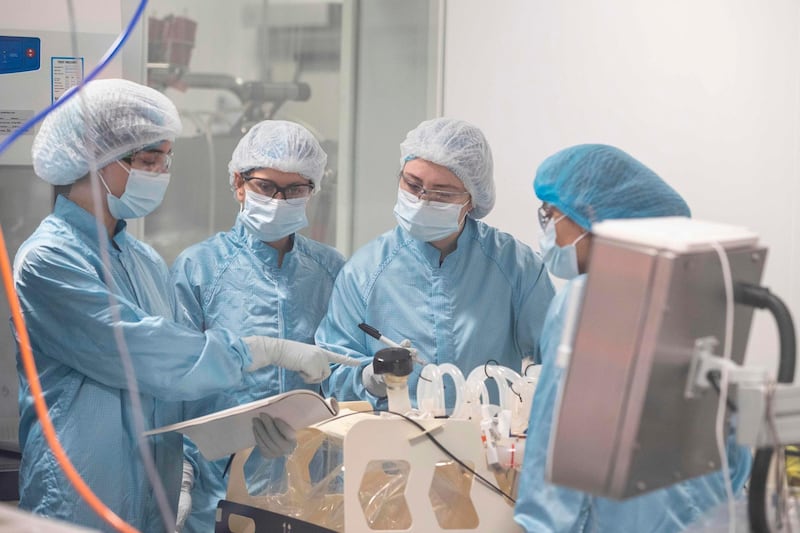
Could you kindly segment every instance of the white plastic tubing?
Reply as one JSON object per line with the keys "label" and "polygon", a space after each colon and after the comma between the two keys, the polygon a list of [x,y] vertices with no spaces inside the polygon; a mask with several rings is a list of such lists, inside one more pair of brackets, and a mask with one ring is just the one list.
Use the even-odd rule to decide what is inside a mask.
{"label": "white plastic tubing", "polygon": [[[446,412],[444,388],[446,375],[453,381],[456,396],[451,418],[481,420],[486,412],[480,408],[485,405],[493,416],[503,410],[509,410],[512,416],[511,429],[512,434],[522,434],[527,428],[529,415],[540,366],[530,366],[524,376],[509,368],[493,364],[481,365],[472,370],[466,380],[458,367],[449,363],[437,364],[429,364],[423,367],[417,387],[417,407],[420,412],[433,416],[444,416]],[[491,404],[486,381],[491,379],[495,381],[499,394],[499,405]]]}

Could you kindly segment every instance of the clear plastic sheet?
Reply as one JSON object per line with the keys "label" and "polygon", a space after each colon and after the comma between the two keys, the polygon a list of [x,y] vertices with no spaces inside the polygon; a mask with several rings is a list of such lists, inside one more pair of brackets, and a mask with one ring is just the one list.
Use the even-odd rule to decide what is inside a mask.
{"label": "clear plastic sheet", "polygon": [[[688,525],[684,533],[727,533],[731,532],[728,501],[724,501],[707,512],[704,516]],[[790,499],[787,506],[788,524],[784,522],[782,528],[778,529],[773,505],[767,507],[768,519],[775,531],[800,531],[800,510],[798,504],[798,498],[800,498],[800,491],[792,489],[789,493]],[[749,523],[747,493],[738,497],[734,503],[734,516],[735,524],[733,530],[737,533],[747,533],[751,531]],[[774,489],[770,488],[770,493],[774,499]]]}
{"label": "clear plastic sheet", "polygon": [[340,532],[344,531],[343,472],[341,442],[329,438],[319,430],[308,428],[297,432],[297,448],[287,459],[264,460],[257,452],[250,455],[245,466],[246,488],[242,486],[242,471],[231,471],[228,499],[310,522]]}
{"label": "clear plastic sheet", "polygon": [[[231,467],[228,499],[237,502],[300,519],[339,532],[344,532],[343,465],[342,442],[315,429],[309,428],[297,433],[298,447],[288,459],[264,460],[256,451],[248,456],[240,451]],[[404,495],[408,481],[411,466],[407,461],[386,459],[369,463],[359,484],[359,502],[369,528],[379,530],[406,530],[412,526],[412,515]],[[474,475],[452,460],[437,463],[431,485],[426,491],[440,529],[476,529],[479,524],[478,514],[470,497],[470,491],[475,480]],[[507,492],[515,492],[516,471],[512,469],[496,476],[496,482]]]}

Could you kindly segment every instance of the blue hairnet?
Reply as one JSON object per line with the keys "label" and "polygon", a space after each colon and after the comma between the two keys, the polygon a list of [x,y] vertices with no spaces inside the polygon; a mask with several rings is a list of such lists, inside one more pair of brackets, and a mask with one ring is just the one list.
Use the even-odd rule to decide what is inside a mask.
{"label": "blue hairnet", "polygon": [[315,186],[314,191],[319,192],[327,161],[327,155],[310,131],[297,123],[279,120],[265,120],[252,127],[239,142],[233,153],[228,166],[230,183],[233,187],[235,172],[241,172],[259,168],[267,168],[289,173],[296,173],[311,181]]}
{"label": "blue hairnet", "polygon": [[53,185],[69,185],[89,173],[90,162],[94,161],[96,168],[101,168],[134,150],[163,141],[173,141],[183,128],[176,108],[168,98],[156,90],[127,80],[117,79],[105,79],[88,82],[80,92],[45,118],[33,142],[32,153],[34,171],[40,177]]}
{"label": "blue hairnet", "polygon": [[401,145],[401,170],[407,161],[418,158],[443,166],[455,174],[464,184],[472,199],[473,208],[469,214],[477,220],[487,215],[495,204],[495,188],[493,180],[493,161],[490,147],[482,132],[476,127],[464,121],[445,118],[439,118],[422,122],[413,130],[409,132]]}
{"label": "blue hairnet", "polygon": [[611,146],[595,144],[574,146],[560,151],[546,159],[538,168],[534,182],[535,193],[543,201],[551,204],[583,228],[590,229],[593,223],[608,219],[668,216],[690,216],[690,209],[681,196],[649,168],[620,149]]}

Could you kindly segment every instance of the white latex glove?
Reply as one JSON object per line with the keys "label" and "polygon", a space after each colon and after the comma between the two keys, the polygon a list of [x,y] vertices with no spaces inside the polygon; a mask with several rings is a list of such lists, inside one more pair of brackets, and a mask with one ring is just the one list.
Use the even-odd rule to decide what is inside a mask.
{"label": "white latex glove", "polygon": [[250,336],[242,339],[247,345],[251,353],[253,363],[247,370],[252,371],[268,365],[274,365],[298,372],[306,383],[319,383],[330,375],[329,363],[336,358],[341,356],[323,349],[318,346],[285,339],[260,336]]}
{"label": "white latex glove", "polygon": [[383,375],[374,375],[373,365],[370,363],[362,369],[362,382],[368,392],[377,397],[387,397],[387,390]]}
{"label": "white latex glove", "polygon": [[423,364],[427,364],[419,356],[418,350],[412,347],[410,339],[405,339],[399,343],[400,346],[409,350],[412,360],[418,363]]}
{"label": "white latex glove", "polygon": [[287,455],[292,452],[296,445],[295,431],[289,424],[278,418],[274,418],[265,413],[260,413],[258,418],[252,418],[254,436],[259,450],[262,456],[267,459],[271,459]]}
{"label": "white latex glove", "polygon": [[190,462],[183,460],[183,470],[180,495],[178,505],[177,520],[175,532],[179,533],[183,530],[186,520],[190,514],[192,503],[191,491],[194,483],[194,471]]}

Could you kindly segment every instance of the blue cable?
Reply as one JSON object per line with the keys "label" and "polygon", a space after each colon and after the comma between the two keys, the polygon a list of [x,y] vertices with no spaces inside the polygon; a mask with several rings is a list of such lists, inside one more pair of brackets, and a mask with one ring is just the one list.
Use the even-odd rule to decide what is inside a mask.
{"label": "blue cable", "polygon": [[124,31],[118,37],[103,57],[100,62],[83,80],[80,84],[69,89],[62,97],[26,122],[0,143],[0,154],[7,150],[9,146],[28,130],[55,109],[63,104],[72,97],[88,82],[95,78],[117,54],[132,32],[133,29],[138,22],[147,4],[147,0],[141,0],[139,5]]}

